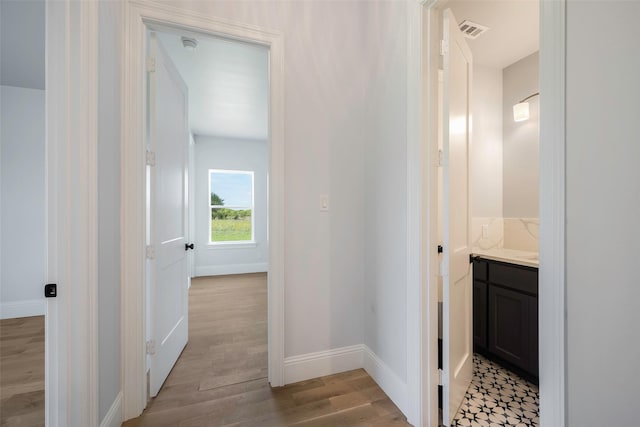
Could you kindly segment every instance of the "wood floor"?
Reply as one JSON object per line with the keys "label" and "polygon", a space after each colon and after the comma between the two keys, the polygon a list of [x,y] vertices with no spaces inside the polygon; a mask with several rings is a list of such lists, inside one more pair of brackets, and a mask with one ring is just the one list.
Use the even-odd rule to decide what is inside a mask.
{"label": "wood floor", "polygon": [[171,426],[189,427],[204,426],[387,426],[408,426],[403,415],[363,369],[306,381],[274,389],[269,387],[267,380],[267,287],[266,273],[193,279],[190,292],[189,343],[158,395],[140,417],[125,423],[124,427],[152,426],[156,427]]}
{"label": "wood floor", "polygon": [[0,320],[0,426],[44,426],[44,371],[45,367],[44,354],[44,315],[34,317]]}

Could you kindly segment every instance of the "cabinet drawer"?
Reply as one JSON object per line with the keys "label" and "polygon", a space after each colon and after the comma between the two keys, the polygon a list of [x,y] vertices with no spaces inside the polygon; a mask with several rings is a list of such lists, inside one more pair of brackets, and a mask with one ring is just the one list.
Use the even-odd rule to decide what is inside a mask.
{"label": "cabinet drawer", "polygon": [[518,291],[525,292],[536,296],[538,292],[538,273],[536,269],[529,269],[496,263],[492,263],[489,269],[489,281],[492,283]]}

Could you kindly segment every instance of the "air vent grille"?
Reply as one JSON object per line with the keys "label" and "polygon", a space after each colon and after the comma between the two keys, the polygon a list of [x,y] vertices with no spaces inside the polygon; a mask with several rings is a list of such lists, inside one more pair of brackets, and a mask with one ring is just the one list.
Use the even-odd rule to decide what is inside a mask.
{"label": "air vent grille", "polygon": [[485,32],[491,28],[469,21],[470,20],[465,20],[459,24],[460,30],[466,38],[475,39]]}

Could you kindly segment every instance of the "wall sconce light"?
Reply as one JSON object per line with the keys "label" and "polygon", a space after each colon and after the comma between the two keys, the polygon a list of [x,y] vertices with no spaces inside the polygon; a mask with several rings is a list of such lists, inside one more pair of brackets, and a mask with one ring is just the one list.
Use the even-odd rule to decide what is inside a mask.
{"label": "wall sconce light", "polygon": [[529,105],[528,100],[540,94],[541,93],[537,92],[525,98],[518,103],[513,106],[514,121],[517,122],[528,120],[530,116],[529,113]]}

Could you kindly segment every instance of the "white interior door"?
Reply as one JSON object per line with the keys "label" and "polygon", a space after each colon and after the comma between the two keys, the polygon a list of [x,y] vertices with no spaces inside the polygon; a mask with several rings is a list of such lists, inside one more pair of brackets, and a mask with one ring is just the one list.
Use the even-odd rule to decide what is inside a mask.
{"label": "white interior door", "polygon": [[443,121],[443,268],[443,421],[446,426],[450,425],[471,382],[473,370],[472,327],[472,281],[469,257],[471,249],[470,238],[469,158],[470,140],[470,90],[472,71],[472,55],[458,27],[457,21],[448,8],[443,13],[443,64],[444,68]]}
{"label": "white interior door", "polygon": [[150,47],[151,64],[156,63],[149,73],[149,147],[155,158],[149,170],[150,183],[149,190],[150,199],[149,232],[150,253],[149,270],[150,277],[149,298],[151,346],[150,351],[150,394],[155,397],[188,341],[188,259],[185,245],[187,241],[187,203],[188,199],[187,182],[189,134],[188,127],[188,100],[187,87],[154,34],[151,34]]}

